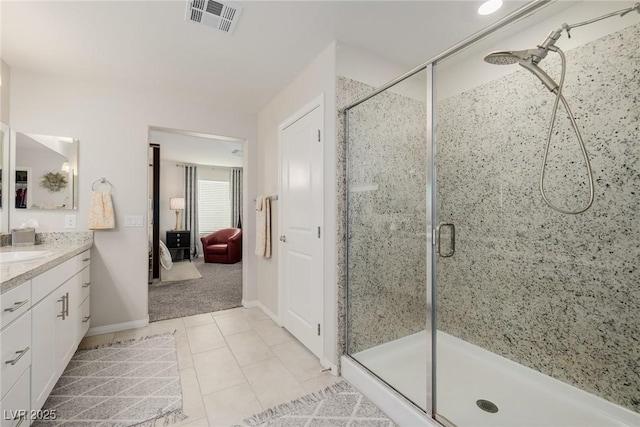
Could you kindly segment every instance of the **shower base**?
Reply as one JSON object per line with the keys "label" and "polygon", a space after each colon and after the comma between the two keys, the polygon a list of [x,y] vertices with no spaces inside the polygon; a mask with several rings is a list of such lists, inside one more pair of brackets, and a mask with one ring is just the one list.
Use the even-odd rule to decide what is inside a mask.
{"label": "shower base", "polygon": [[[546,426],[551,427],[582,426],[640,426],[640,415],[533,370],[518,364],[442,332],[437,332],[437,413],[453,424],[461,427],[470,426]],[[359,362],[416,405],[424,410],[427,402],[427,371],[426,367],[427,335],[424,331],[351,355]],[[354,363],[343,364],[343,375],[358,387],[358,382],[366,379],[357,377],[369,374]],[[482,398],[498,406],[498,412],[490,413],[480,409],[476,402]],[[391,391],[383,400],[393,399],[402,400]],[[367,388],[374,388],[365,386],[360,390],[367,396]],[[373,383],[359,382],[364,385]]]}

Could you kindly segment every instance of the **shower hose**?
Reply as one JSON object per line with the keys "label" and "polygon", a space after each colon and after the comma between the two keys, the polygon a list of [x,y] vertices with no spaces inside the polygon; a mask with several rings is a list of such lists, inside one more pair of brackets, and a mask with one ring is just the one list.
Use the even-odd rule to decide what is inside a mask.
{"label": "shower hose", "polygon": [[[555,91],[556,95],[551,118],[542,165],[539,184],[542,197],[544,201],[548,206],[557,211],[564,214],[579,214],[584,212],[591,207],[594,199],[594,188],[593,175],[588,154],[585,145],[570,107],[562,93],[566,68],[566,57],[562,50],[555,46],[553,46],[548,49],[558,53],[561,59],[562,67],[561,75],[557,90]],[[548,153],[549,153],[554,126],[560,99],[565,108],[579,143],[584,159],[587,170],[589,181],[589,188],[590,194],[588,202],[584,207],[574,211],[563,209],[553,204],[548,198],[545,192],[544,183]]]}

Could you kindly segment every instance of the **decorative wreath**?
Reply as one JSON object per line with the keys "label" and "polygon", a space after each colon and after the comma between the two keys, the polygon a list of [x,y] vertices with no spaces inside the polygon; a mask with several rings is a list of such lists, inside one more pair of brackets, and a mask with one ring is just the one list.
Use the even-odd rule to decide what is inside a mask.
{"label": "decorative wreath", "polygon": [[62,191],[66,187],[68,183],[67,178],[65,175],[58,172],[46,172],[40,179],[40,186],[47,189],[49,193],[53,193]]}

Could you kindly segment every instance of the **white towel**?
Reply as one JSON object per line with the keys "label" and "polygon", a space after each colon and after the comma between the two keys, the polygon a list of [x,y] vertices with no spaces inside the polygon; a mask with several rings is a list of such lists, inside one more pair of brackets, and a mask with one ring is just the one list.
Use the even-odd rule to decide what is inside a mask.
{"label": "white towel", "polygon": [[115,229],[115,219],[112,201],[110,192],[102,192],[94,191],[91,196],[89,218],[89,229],[94,230]]}
{"label": "white towel", "polygon": [[256,244],[255,253],[260,256],[266,258],[271,258],[271,221],[270,198],[261,196],[256,198]]}

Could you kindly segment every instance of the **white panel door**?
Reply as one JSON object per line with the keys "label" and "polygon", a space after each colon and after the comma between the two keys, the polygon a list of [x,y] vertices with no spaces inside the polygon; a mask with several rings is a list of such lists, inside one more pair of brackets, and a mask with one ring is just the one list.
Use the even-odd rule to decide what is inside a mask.
{"label": "white panel door", "polygon": [[281,255],[280,272],[281,287],[280,316],[283,326],[316,355],[321,358],[322,350],[323,283],[322,242],[323,198],[322,185],[322,107],[320,105],[281,131],[281,196],[279,200],[281,221],[279,251]]}

